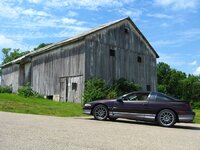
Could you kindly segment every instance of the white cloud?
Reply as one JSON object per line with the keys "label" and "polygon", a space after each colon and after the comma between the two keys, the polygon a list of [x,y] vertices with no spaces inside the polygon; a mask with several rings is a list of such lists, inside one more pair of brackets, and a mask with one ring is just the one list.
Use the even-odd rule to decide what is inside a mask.
{"label": "white cloud", "polygon": [[26,44],[22,44],[20,41],[16,41],[3,35],[0,35],[0,48],[17,48],[25,50],[27,50],[28,46]]}
{"label": "white cloud", "polygon": [[55,8],[64,7],[73,8],[78,9],[83,8],[85,9],[96,10],[102,7],[121,7],[125,4],[128,4],[135,1],[136,0],[123,0],[125,1],[117,0],[97,0],[93,1],[89,0],[69,0],[65,1],[61,0],[50,0],[46,2],[46,5],[50,7],[57,7]]}
{"label": "white cloud", "polygon": [[37,4],[41,2],[43,0],[27,0],[31,3],[33,3]]}
{"label": "white cloud", "polygon": [[[43,16],[35,16],[33,17],[23,17],[23,19],[19,19],[17,23],[11,23],[6,25],[6,26],[0,24],[0,28],[4,28],[7,29],[11,28],[14,30],[19,29],[19,31],[25,30],[23,31],[28,32],[34,32],[34,33],[44,29],[47,28],[47,29],[52,28],[56,30],[60,30],[68,28],[68,26],[73,26],[77,29],[78,28],[85,28],[84,26],[87,22],[71,18],[59,18],[55,16],[51,16],[47,17]],[[23,34],[23,32],[21,33],[17,32],[20,34]],[[16,35],[17,34],[13,35],[16,36]],[[34,34],[31,35],[34,36]]]}
{"label": "white cloud", "polygon": [[11,39],[8,38],[3,35],[0,35],[0,47],[6,47],[4,48],[13,47],[16,45],[16,42]]}
{"label": "white cloud", "polygon": [[166,28],[170,26],[168,23],[162,23],[161,26],[162,27]]}
{"label": "white cloud", "polygon": [[74,17],[78,15],[79,14],[73,11],[68,11],[67,16],[72,17]]}
{"label": "white cloud", "polygon": [[166,53],[159,53],[160,57],[158,60],[158,62],[164,62],[170,65],[171,66],[176,68],[177,67],[184,66],[186,63],[183,58],[184,58],[184,56],[180,54],[176,54],[170,55]]}
{"label": "white cloud", "polygon": [[200,29],[192,29],[185,31],[182,33],[181,32],[181,36],[183,36],[187,38],[195,38],[195,37],[199,38],[200,34]]}
{"label": "white cloud", "polygon": [[191,65],[196,65],[197,63],[197,61],[195,60],[192,62],[188,64]]}
{"label": "white cloud", "polygon": [[51,15],[43,11],[39,11],[32,9],[26,9],[22,7],[16,6],[14,4],[14,7],[11,3],[10,5],[6,3],[0,3],[0,16],[8,18],[13,18],[15,19],[21,17],[22,15],[35,16],[49,16]]}
{"label": "white cloud", "polygon": [[196,8],[198,4],[198,0],[154,0],[155,4],[158,5],[165,7],[170,7],[175,10],[186,9],[194,9]]}
{"label": "white cloud", "polygon": [[0,16],[10,18],[16,18],[20,15],[19,14],[22,10],[22,8],[18,7],[12,7],[5,4],[5,5],[2,3],[0,3]]}
{"label": "white cloud", "polygon": [[122,8],[122,9],[117,10],[120,11],[118,12],[125,16],[129,16],[133,18],[134,18],[134,21],[137,17],[138,19],[142,14],[142,10],[132,9],[128,9],[130,10],[126,9]]}
{"label": "white cloud", "polygon": [[50,16],[50,15],[43,11],[38,11],[31,9],[25,9],[27,10],[23,10],[21,13],[21,14],[26,15],[33,16],[37,15],[38,16]]}
{"label": "white cloud", "polygon": [[86,31],[90,29],[86,27],[69,26],[67,26],[66,29],[65,29],[58,33],[53,34],[53,37],[58,37],[67,38],[72,37],[76,35],[81,34],[81,33]]}
{"label": "white cloud", "polygon": [[147,16],[152,17],[158,18],[161,19],[172,19],[174,17],[172,16],[160,13],[156,13],[154,14],[147,14]]}
{"label": "white cloud", "polygon": [[[75,19],[71,18],[62,18],[61,20],[64,24],[68,24],[81,25],[85,23],[84,21],[79,21]],[[58,19],[58,21],[59,21],[59,20]]]}
{"label": "white cloud", "polygon": [[177,47],[181,45],[181,41],[179,40],[159,40],[151,42],[153,46],[158,47],[162,47],[166,46],[171,47]]}
{"label": "white cloud", "polygon": [[196,75],[200,75],[200,65],[199,68],[198,66],[193,74]]}

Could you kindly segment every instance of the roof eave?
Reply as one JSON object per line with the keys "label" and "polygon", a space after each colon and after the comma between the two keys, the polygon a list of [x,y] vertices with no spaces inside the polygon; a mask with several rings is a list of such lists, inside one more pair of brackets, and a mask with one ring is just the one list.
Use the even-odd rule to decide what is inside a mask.
{"label": "roof eave", "polygon": [[129,20],[137,31],[142,37],[151,49],[155,55],[157,59],[158,57],[159,59],[159,55],[158,54],[148,41],[141,31],[140,31],[133,21],[132,21],[130,17],[126,18]]}

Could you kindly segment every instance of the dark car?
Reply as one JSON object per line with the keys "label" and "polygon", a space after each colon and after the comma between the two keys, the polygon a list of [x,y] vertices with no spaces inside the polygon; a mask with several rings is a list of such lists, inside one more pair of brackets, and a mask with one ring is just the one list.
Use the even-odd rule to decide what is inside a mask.
{"label": "dark car", "polygon": [[162,126],[169,127],[173,126],[176,122],[192,122],[194,118],[195,114],[192,110],[190,103],[185,101],[182,101],[158,92],[133,92],[124,95],[116,99],[110,100],[100,100],[87,103],[84,106],[84,113],[87,114],[93,115],[95,119],[100,120],[105,120],[109,119],[113,121],[117,119],[118,118],[123,118],[143,121],[147,121],[156,122],[160,125]]}

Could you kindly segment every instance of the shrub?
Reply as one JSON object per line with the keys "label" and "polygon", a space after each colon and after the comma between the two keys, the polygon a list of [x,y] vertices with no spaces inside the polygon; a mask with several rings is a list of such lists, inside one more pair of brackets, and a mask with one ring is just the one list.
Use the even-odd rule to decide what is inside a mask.
{"label": "shrub", "polygon": [[119,96],[133,91],[137,91],[142,89],[141,86],[138,85],[133,82],[123,78],[119,78],[121,79],[115,81],[113,87],[112,85],[113,90],[114,88],[116,92],[117,90],[117,95]]}
{"label": "shrub", "polygon": [[43,97],[38,93],[37,92],[32,90],[31,86],[28,84],[26,84],[26,85],[18,89],[18,94],[25,97],[32,97],[30,96],[41,98]]}
{"label": "shrub", "polygon": [[18,89],[18,94],[25,97],[29,97],[34,95],[32,88],[28,86],[24,86]]}
{"label": "shrub", "polygon": [[141,90],[141,87],[138,85],[134,84],[134,82],[129,81],[125,79],[121,78],[121,79],[115,81],[113,85],[109,87],[106,87],[105,85],[105,81],[100,79],[95,79],[87,80],[85,86],[85,90],[82,99],[84,104],[88,102],[90,102],[96,100],[108,98],[106,99],[112,99],[117,98],[117,97],[130,92],[135,91]]}
{"label": "shrub", "polygon": [[11,86],[0,86],[0,93],[12,93],[12,90]]}
{"label": "shrub", "polygon": [[109,91],[108,89],[107,97],[105,98],[109,99],[113,99],[118,97],[119,96],[118,92],[114,89],[110,89]]}
{"label": "shrub", "polygon": [[192,108],[195,109],[200,109],[200,101],[196,101],[191,103],[192,104]]}
{"label": "shrub", "polygon": [[100,99],[105,98],[106,96],[106,92],[105,81],[100,79],[90,79],[92,80],[87,80],[85,86],[85,90],[83,96],[83,103],[85,103]]}

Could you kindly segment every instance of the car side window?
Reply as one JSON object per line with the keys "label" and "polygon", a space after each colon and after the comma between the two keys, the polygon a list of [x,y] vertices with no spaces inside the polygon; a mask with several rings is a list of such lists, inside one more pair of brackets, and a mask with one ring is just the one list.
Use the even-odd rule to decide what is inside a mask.
{"label": "car side window", "polygon": [[133,94],[128,96],[128,100],[131,101],[146,101],[148,97],[149,94],[143,93],[136,93],[138,94]]}
{"label": "car side window", "polygon": [[159,93],[158,93],[156,97],[156,100],[159,101],[172,101],[172,99],[168,97],[166,97],[166,96]]}

